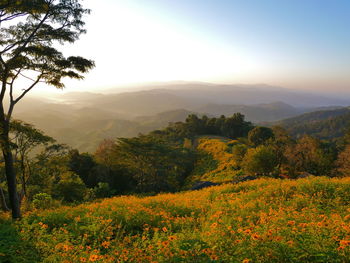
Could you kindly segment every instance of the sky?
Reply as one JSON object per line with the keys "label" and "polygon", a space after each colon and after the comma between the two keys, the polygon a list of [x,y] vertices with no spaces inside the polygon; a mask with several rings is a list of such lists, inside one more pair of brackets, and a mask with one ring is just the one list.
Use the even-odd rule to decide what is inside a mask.
{"label": "sky", "polygon": [[117,86],[121,89],[131,84],[151,82],[182,80],[187,81],[199,81],[230,84],[241,83],[248,84],[263,83],[287,88],[345,93],[350,93],[350,0],[187,0],[83,0],[83,5],[91,10],[91,15],[85,18],[87,33],[72,45],[64,45],[63,50],[66,55],[80,55],[95,60],[96,66],[83,81],[67,81],[67,91],[96,91]]}

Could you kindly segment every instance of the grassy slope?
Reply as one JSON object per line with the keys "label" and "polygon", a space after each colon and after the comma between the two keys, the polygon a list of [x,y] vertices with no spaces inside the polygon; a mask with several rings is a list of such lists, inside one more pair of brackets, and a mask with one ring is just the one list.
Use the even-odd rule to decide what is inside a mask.
{"label": "grassy slope", "polygon": [[232,155],[230,145],[237,143],[237,141],[228,139],[228,138],[217,136],[202,136],[196,139],[195,145],[200,155],[196,164],[194,170],[191,175],[187,179],[186,186],[190,187],[197,181],[209,181],[219,183],[227,182],[231,181],[236,177],[239,172],[237,165]]}
{"label": "grassy slope", "polygon": [[[50,211],[37,211],[27,214],[21,222],[10,224],[5,218],[0,226],[0,235],[9,230],[14,238],[10,243],[0,238],[0,262],[83,262],[87,261],[92,262],[350,262],[350,179],[309,178],[295,181],[268,179],[263,179],[234,185],[230,184],[197,191],[172,194],[163,194],[153,197],[139,198],[130,196],[107,199],[100,202],[68,208],[64,207]],[[9,257],[9,253],[14,253],[13,258]],[[35,259],[36,254],[42,259]]]}

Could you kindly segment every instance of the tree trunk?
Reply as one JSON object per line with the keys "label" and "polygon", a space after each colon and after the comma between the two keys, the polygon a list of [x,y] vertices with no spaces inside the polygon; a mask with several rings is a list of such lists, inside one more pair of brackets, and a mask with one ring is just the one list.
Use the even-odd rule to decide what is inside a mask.
{"label": "tree trunk", "polygon": [[5,196],[2,188],[0,186],[0,196],[2,208],[2,210],[6,212],[10,210],[7,205],[6,202]]}
{"label": "tree trunk", "polygon": [[20,203],[17,191],[16,176],[14,165],[13,158],[10,146],[9,131],[9,124],[5,119],[0,122],[2,122],[1,146],[5,163],[5,170],[8,188],[9,198],[12,211],[12,219],[21,219],[20,207]]}
{"label": "tree trunk", "polygon": [[21,200],[22,198],[27,196],[26,182],[26,178],[25,174],[26,176],[25,167],[25,161],[23,157],[21,157],[21,162],[22,178],[22,189],[23,197],[22,195]]}

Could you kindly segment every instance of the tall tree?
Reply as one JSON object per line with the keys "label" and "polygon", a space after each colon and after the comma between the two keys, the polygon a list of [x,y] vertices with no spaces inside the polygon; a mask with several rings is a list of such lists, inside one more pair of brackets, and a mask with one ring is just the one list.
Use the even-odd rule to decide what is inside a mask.
{"label": "tall tree", "polygon": [[12,120],[10,124],[10,138],[12,145],[14,157],[14,161],[19,163],[21,174],[22,193],[21,194],[20,199],[27,195],[26,187],[27,181],[30,175],[30,160],[29,156],[30,152],[39,146],[46,146],[50,143],[54,143],[56,141],[49,136],[46,135],[41,131],[37,129],[32,125],[18,120]]}
{"label": "tall tree", "polygon": [[[0,142],[5,163],[5,169],[9,195],[13,218],[21,218],[19,200],[16,185],[16,178],[10,144],[9,134],[10,122],[15,105],[30,91],[41,82],[59,88],[65,87],[62,81],[64,77],[79,79],[84,77],[80,74],[86,72],[94,66],[94,62],[78,56],[65,57],[62,52],[58,50],[59,44],[72,43],[76,41],[82,33],[85,33],[83,16],[90,11],[82,7],[79,0],[34,0],[30,1],[22,0],[0,0],[0,82],[1,87],[0,94]],[[16,91],[17,86],[22,78],[21,89]],[[26,80],[27,86],[23,87],[23,80]],[[5,106],[5,100],[9,100],[8,107]]]}

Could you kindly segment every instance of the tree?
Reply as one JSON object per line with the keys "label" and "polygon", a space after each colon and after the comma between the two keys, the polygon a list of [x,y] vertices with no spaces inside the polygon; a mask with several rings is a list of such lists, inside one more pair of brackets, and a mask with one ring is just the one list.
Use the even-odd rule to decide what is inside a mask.
{"label": "tree", "polygon": [[141,137],[129,138],[119,138],[114,150],[115,159],[122,165],[128,169],[137,183],[138,190],[142,192],[152,192],[171,191],[178,190],[191,169],[194,159],[190,150],[147,136],[139,136]]}
{"label": "tree", "polygon": [[91,188],[95,187],[98,183],[99,181],[94,171],[94,167],[97,165],[93,158],[93,156],[87,153],[84,153],[80,154],[78,150],[72,150],[69,154],[68,166],[69,170],[78,175],[82,180],[87,187]]}
{"label": "tree", "polygon": [[243,160],[242,165],[246,173],[253,175],[259,175],[266,176],[270,175],[275,172],[276,168],[278,164],[278,160],[276,154],[274,150],[271,146],[261,145],[256,148],[252,148],[248,150]]}
{"label": "tree", "polygon": [[343,151],[339,153],[338,158],[336,162],[337,167],[337,171],[336,172],[340,174],[342,176],[350,176],[350,161],[349,163],[350,157],[350,145],[347,145],[345,149]]}
{"label": "tree", "polygon": [[258,126],[249,131],[248,136],[249,144],[250,142],[253,146],[257,146],[263,144],[270,139],[272,139],[274,136],[272,129],[266,127],[262,127]]}
{"label": "tree", "polygon": [[[19,201],[16,184],[16,176],[9,136],[10,122],[15,105],[30,91],[41,82],[60,89],[64,87],[62,80],[66,77],[77,79],[83,79],[82,74],[93,68],[94,62],[78,56],[66,57],[56,48],[57,44],[74,43],[82,33],[85,33],[83,16],[90,11],[82,7],[78,0],[37,0],[27,1],[23,0],[11,1],[2,0],[0,4],[0,82],[1,87],[0,94],[0,143],[5,163],[5,170],[13,219],[21,218]],[[21,92],[14,90],[18,85],[19,80],[26,80],[26,86],[21,85]],[[7,95],[10,103],[6,109],[4,102]]]}
{"label": "tree", "polygon": [[224,118],[223,124],[222,122],[221,127],[221,131],[222,135],[233,139],[240,137],[246,136],[246,135],[250,128],[250,123],[245,121],[244,120],[244,115],[240,113],[236,113],[231,116],[232,117]]}
{"label": "tree", "polygon": [[14,154],[14,161],[19,162],[21,172],[21,176],[22,192],[21,197],[25,197],[27,193],[26,188],[27,181],[30,175],[29,154],[32,150],[39,146],[46,146],[50,143],[54,143],[56,141],[51,137],[46,135],[41,131],[37,129],[32,125],[23,122],[18,120],[13,120],[10,124],[10,138]]}
{"label": "tree", "polygon": [[308,135],[305,135],[299,139],[296,144],[288,146],[285,151],[285,155],[288,161],[288,168],[290,176],[295,177],[300,172],[305,172],[316,175],[325,175],[329,174],[332,168],[332,154],[328,153],[324,150],[324,145],[322,145],[321,141]]}

